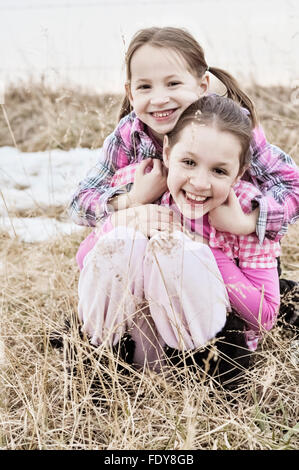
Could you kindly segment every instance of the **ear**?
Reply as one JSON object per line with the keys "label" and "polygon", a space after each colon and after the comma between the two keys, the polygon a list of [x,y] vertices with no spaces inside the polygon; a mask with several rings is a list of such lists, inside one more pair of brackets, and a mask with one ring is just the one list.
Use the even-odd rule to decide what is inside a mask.
{"label": "ear", "polygon": [[242,177],[248,168],[248,166],[247,166],[242,169],[242,170],[235,179],[233,185],[234,185],[239,182]]}
{"label": "ear", "polygon": [[166,168],[169,168],[170,149],[169,144],[169,140],[167,135],[164,135],[163,146],[163,161]]}
{"label": "ear", "polygon": [[205,73],[201,79],[199,81],[199,92],[200,96],[201,96],[208,92],[210,85],[210,77],[208,73]]}
{"label": "ear", "polygon": [[128,98],[132,107],[133,107],[133,99],[132,95],[131,90],[130,82],[126,82],[125,85],[125,91]]}

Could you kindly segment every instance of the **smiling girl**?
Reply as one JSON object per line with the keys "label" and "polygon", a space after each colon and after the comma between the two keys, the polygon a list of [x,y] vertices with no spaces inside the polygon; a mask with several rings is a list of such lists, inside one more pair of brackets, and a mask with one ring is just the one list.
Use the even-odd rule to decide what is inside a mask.
{"label": "smiling girl", "polygon": [[209,224],[209,220],[215,211],[224,209],[228,224],[240,226],[239,233],[246,227],[247,217],[255,211],[253,202],[260,194],[259,190],[250,183],[241,179],[251,161],[250,145],[252,136],[248,114],[231,100],[212,95],[201,99],[192,105],[184,112],[175,128],[164,139],[164,162],[168,170],[167,182],[171,198],[186,220],[193,220],[189,225],[190,231],[202,233],[208,241],[216,260],[229,294],[230,303],[246,322],[251,332],[247,334],[249,345],[255,350],[258,335],[253,333],[261,329],[270,329],[275,322],[280,303],[279,284],[276,259],[280,253],[280,243],[265,239],[261,246],[256,234],[235,235],[229,232],[220,232]]}
{"label": "smiling girl", "polygon": [[[119,123],[113,133],[106,138],[97,163],[80,183],[70,203],[70,215],[76,223],[93,227],[102,224],[111,211],[116,211],[139,205],[138,213],[142,219],[146,218],[146,211],[151,210],[151,226],[153,230],[167,227],[170,219],[169,211],[153,204],[166,190],[166,174],[162,164],[163,142],[164,135],[171,131],[186,108],[200,97],[209,92],[210,73],[221,81],[226,88],[228,96],[248,110],[253,126],[252,152],[253,158],[245,173],[243,178],[252,183],[260,190],[252,202],[255,206],[253,211],[245,215],[240,213],[238,218],[227,217],[227,208],[223,205],[210,213],[211,224],[218,230],[230,232],[237,235],[248,235],[255,231],[261,244],[266,239],[279,241],[286,232],[289,224],[295,223],[298,216],[299,195],[298,170],[292,159],[277,147],[267,143],[262,128],[258,125],[254,105],[246,93],[242,91],[233,77],[224,70],[214,67],[208,67],[202,48],[194,38],[184,29],[170,27],[153,27],[138,31],[129,45],[126,55],[126,65],[127,79],[125,85],[126,95],[122,104]],[[137,162],[142,162],[138,182],[131,189],[110,185],[117,170]],[[85,255],[97,240],[93,231],[89,238],[83,242],[78,251],[77,259],[81,270]],[[148,166],[153,166],[153,171],[147,172]]]}
{"label": "smiling girl", "polygon": [[[173,130],[165,136],[163,156],[168,171],[167,182],[170,191],[164,193],[160,201],[162,208],[173,212],[174,216],[169,222],[172,232],[153,230],[150,226],[150,213],[147,221],[141,221],[138,207],[117,211],[104,224],[100,238],[85,259],[79,282],[79,315],[84,329],[91,337],[92,343],[97,345],[106,342],[114,346],[125,333],[129,333],[136,346],[133,362],[140,365],[147,361],[153,368],[156,361],[160,361],[165,347],[182,351],[193,350],[203,346],[220,332],[225,325],[227,312],[230,308],[225,287],[229,290],[231,300],[247,323],[247,339],[256,339],[258,333],[273,326],[279,306],[279,285],[275,259],[279,252],[279,243],[267,241],[261,246],[256,235],[240,236],[218,232],[208,224],[208,214],[217,209],[229,199],[231,217],[237,217],[241,212],[246,215],[252,211],[251,201],[258,191],[253,185],[240,179],[250,162],[251,121],[242,109],[231,100],[212,95],[202,98],[186,109]],[[113,184],[120,185],[134,182],[138,185],[139,169],[137,165],[119,171]],[[220,276],[215,260],[223,268]],[[178,223],[182,216],[183,224]]]}
{"label": "smiling girl", "polygon": [[[174,200],[178,212],[186,202],[189,217],[204,212],[205,222],[209,216],[211,224],[210,232],[205,237],[205,243],[199,242],[197,248],[208,257],[197,269],[210,275],[202,278],[191,271],[185,284],[190,290],[186,302],[192,301],[191,317],[182,321],[177,331],[185,324],[185,345],[192,348],[212,337],[224,325],[228,302],[219,268],[228,288],[231,302],[234,293],[238,312],[255,328],[272,324],[277,308],[277,292],[271,297],[271,289],[265,289],[269,296],[262,294],[264,308],[263,321],[257,321],[256,306],[261,299],[260,287],[263,279],[249,280],[244,271],[252,266],[271,269],[277,264],[272,255],[279,252],[275,243],[285,234],[289,223],[294,223],[297,217],[299,196],[298,171],[292,159],[278,148],[267,143],[262,128],[258,125],[253,103],[228,73],[218,68],[208,67],[202,48],[192,36],[182,28],[153,28],[140,30],[132,40],[126,54],[126,95],[121,108],[120,121],[113,133],[106,138],[97,163],[80,184],[71,201],[71,216],[77,224],[98,227],[81,245],[76,256],[81,270],[79,287],[80,299],[80,317],[96,345],[110,336],[105,325],[124,324],[118,333],[110,331],[113,344],[129,326],[127,313],[133,310],[120,311],[125,296],[114,296],[120,289],[120,279],[136,279],[136,272],[140,273],[140,281],[127,284],[127,291],[144,302],[143,255],[133,257],[135,264],[126,276],[118,275],[118,284],[111,276],[116,267],[120,273],[126,267],[132,266],[125,254],[121,255],[118,250],[122,245],[125,253],[132,243],[127,241],[129,229],[132,240],[138,232],[137,243],[142,253],[161,232],[181,227],[168,204],[159,204],[167,188],[167,173],[162,161],[164,157],[167,166],[167,148],[174,149],[171,133],[186,109],[209,91],[209,77],[211,73],[225,85],[228,97],[233,99],[248,111],[253,128],[251,144],[252,160],[243,175],[240,195],[230,190],[226,202],[216,207],[211,204],[222,199],[222,190],[226,184],[226,190],[234,179],[233,170],[227,162],[226,154],[219,157],[212,172],[214,179],[210,186],[194,189],[194,183],[200,178],[191,176],[189,182],[182,181],[182,189],[174,187]],[[232,293],[235,280],[243,276],[244,285],[258,283],[251,298],[255,304],[249,308],[237,289]],[[98,237],[110,226],[112,212],[117,233],[109,233],[109,259],[102,255]],[[132,164],[137,164],[136,177],[121,184],[116,176],[118,170],[132,169]],[[193,172],[200,168],[201,178],[206,179],[209,169],[201,166],[189,155],[184,165]],[[206,324],[206,313],[200,316],[192,315],[200,302],[210,315]],[[146,316],[149,332],[156,331],[152,314]],[[97,284],[99,270],[103,274],[107,269],[108,281]],[[184,242],[189,246],[197,241],[178,231],[176,236],[187,236]],[[259,250],[264,247],[271,252],[269,256],[264,252],[265,264]],[[248,236],[250,241],[248,251],[242,237]],[[217,178],[222,178],[223,188],[218,190]],[[195,261],[189,261],[194,268],[201,256],[195,256]],[[199,323],[196,328],[190,327],[194,317]],[[214,128],[204,136],[207,144]],[[163,138],[167,133],[169,141],[165,141],[163,158]],[[231,259],[238,259],[243,272]],[[200,292],[203,297],[195,301],[195,294]],[[177,344],[178,338],[175,334],[171,344]],[[231,145],[234,141],[231,136],[225,144]],[[159,339],[156,344],[160,346],[167,341]],[[109,302],[110,295],[119,303]],[[187,307],[179,318],[185,318]],[[220,236],[217,230],[225,233],[230,235]],[[215,257],[210,260],[211,248]],[[227,270],[227,259],[232,266]],[[251,260],[242,259],[253,255]],[[244,180],[250,184],[246,189]],[[243,145],[243,136],[238,145]]]}

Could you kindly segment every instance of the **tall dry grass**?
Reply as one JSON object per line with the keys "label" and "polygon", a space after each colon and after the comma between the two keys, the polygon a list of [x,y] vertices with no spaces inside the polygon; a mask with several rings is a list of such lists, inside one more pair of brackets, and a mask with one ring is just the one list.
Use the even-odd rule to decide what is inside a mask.
{"label": "tall dry grass", "polygon": [[[259,345],[254,366],[246,372],[246,378],[234,392],[227,392],[216,388],[213,379],[203,381],[188,369],[169,368],[168,375],[128,369],[127,374],[116,373],[117,359],[107,350],[90,348],[87,338],[81,339],[74,323],[62,350],[52,348],[49,341],[52,330],[62,329],[64,318],[76,318],[78,272],[75,260],[75,253],[83,236],[76,233],[40,243],[26,244],[1,232],[0,257],[1,306],[0,329],[5,351],[5,360],[0,366],[0,447],[7,449],[131,449],[298,449],[298,347],[294,341],[296,330],[278,324]],[[53,92],[44,83],[10,86],[5,97],[5,115],[0,116],[0,145],[12,145],[12,134],[19,149],[26,151],[43,150],[49,148],[97,147],[114,126],[120,97],[99,97],[80,90],[62,89]],[[284,148],[299,164],[298,137],[298,108],[290,102],[290,89],[265,89],[257,87],[250,92],[257,104],[261,120],[270,141]],[[293,226],[283,241],[283,272],[287,277],[299,280],[298,226]],[[90,387],[94,378],[98,380],[97,388]],[[77,350],[75,356],[70,358],[74,346]],[[87,359],[90,367],[84,365]]]}
{"label": "tall dry grass", "polygon": [[[119,107],[120,96],[106,95],[96,95],[82,88],[73,89],[63,85],[58,89],[47,85],[44,81],[36,82],[20,82],[8,85],[4,96],[6,117],[2,111],[0,117],[0,146],[10,146],[16,144],[21,151],[28,152],[43,151],[49,149],[59,149],[66,150],[79,147],[86,148],[97,148],[101,146],[107,134],[113,130],[115,126],[116,113]],[[8,131],[7,119],[13,132]]]}

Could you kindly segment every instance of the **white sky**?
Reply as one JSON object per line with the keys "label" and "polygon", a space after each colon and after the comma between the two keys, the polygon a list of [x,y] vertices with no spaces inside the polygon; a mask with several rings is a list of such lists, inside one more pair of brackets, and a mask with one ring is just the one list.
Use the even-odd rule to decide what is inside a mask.
{"label": "white sky", "polygon": [[257,82],[265,84],[277,83],[290,85],[299,78],[299,0],[112,0],[0,0],[0,81],[5,82],[30,75],[36,76],[43,74],[51,81],[68,80],[95,88],[99,91],[117,91],[122,89],[124,51],[132,36],[138,29],[154,25],[163,26],[168,25],[185,27],[195,36],[205,49],[207,60],[210,65],[226,68],[244,82],[254,78]]}

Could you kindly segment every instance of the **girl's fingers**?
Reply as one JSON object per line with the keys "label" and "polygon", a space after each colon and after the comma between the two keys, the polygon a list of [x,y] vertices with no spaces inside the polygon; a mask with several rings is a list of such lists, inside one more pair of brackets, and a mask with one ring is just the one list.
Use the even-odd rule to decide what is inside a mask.
{"label": "girl's fingers", "polygon": [[167,178],[168,172],[168,171],[163,162],[163,161],[157,159],[153,159],[153,170],[154,170],[158,173],[159,171],[159,173],[162,177]]}
{"label": "girl's fingers", "polygon": [[168,175],[168,170],[164,164],[162,164],[162,173],[164,177],[167,177]]}
{"label": "girl's fingers", "polygon": [[148,214],[152,217],[154,217],[159,214],[167,215],[171,214],[172,218],[174,216],[174,212],[170,209],[166,207],[153,204],[145,204],[147,205],[140,206],[139,210],[144,214]]}
{"label": "girl's fingers", "polygon": [[[184,229],[183,228],[180,223],[175,222],[172,220],[167,219],[169,220],[157,219],[159,220],[152,220],[148,221],[148,226],[153,229],[156,229],[164,231],[171,231],[178,230],[182,231]],[[147,221],[143,221],[144,224]]]}
{"label": "girl's fingers", "polygon": [[181,226],[180,225],[172,224],[171,225],[161,223],[158,227],[154,226],[149,227],[149,235],[152,236],[160,232],[168,233],[168,234],[172,233],[176,231],[183,231]]}
{"label": "girl's fingers", "polygon": [[136,172],[138,171],[141,173],[139,174],[144,174],[149,165],[151,164],[152,167],[152,158],[148,158],[146,159],[141,161],[140,165],[137,168]]}
{"label": "girl's fingers", "polygon": [[158,212],[153,214],[151,218],[153,220],[160,220],[164,222],[169,222],[173,223],[174,217],[174,215],[172,211],[158,211]]}
{"label": "girl's fingers", "polygon": [[153,160],[153,170],[155,170],[157,172],[162,173],[163,168],[162,163],[162,161],[156,158],[154,159]]}
{"label": "girl's fingers", "polygon": [[144,224],[151,228],[158,229],[162,223],[165,226],[173,225],[174,223],[180,225],[180,222],[174,218],[174,212],[166,207],[149,204],[150,205],[139,206],[135,213],[135,217],[139,219],[139,224]]}
{"label": "girl's fingers", "polygon": [[237,198],[237,197],[233,188],[231,188],[229,193],[228,198],[227,200],[228,204],[233,203]]}

